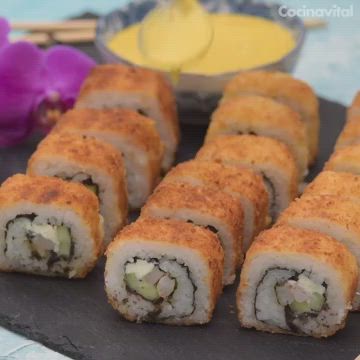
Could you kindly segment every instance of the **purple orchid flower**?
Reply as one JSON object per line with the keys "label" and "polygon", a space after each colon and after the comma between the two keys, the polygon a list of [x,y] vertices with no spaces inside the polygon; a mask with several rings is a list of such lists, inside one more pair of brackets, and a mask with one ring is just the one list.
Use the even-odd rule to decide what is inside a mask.
{"label": "purple orchid flower", "polygon": [[35,104],[35,96],[40,93],[41,87],[37,81],[43,70],[44,62],[44,57],[42,52],[35,46],[29,43],[23,42],[19,42],[11,45],[6,45],[0,48],[0,146],[8,146],[19,143],[27,137],[34,128],[34,119],[32,114]]}
{"label": "purple orchid flower", "polygon": [[53,47],[45,52],[45,62],[43,84],[44,85],[42,94],[38,97],[37,120],[38,125],[44,129],[47,130],[55,124],[61,114],[72,107],[80,90],[81,84],[95,64],[93,60],[83,53],[71,47],[58,45]]}
{"label": "purple orchid flower", "polygon": [[47,130],[57,121],[60,114],[72,107],[80,89],[81,84],[95,63],[92,59],[76,49],[65,46],[55,46],[46,51],[41,50],[34,45],[26,42],[9,43],[8,38],[10,28],[6,19],[0,18],[0,147],[17,144],[26,139],[36,125]]}
{"label": "purple orchid flower", "polygon": [[1,47],[8,44],[8,35],[10,31],[10,27],[9,24],[6,19],[0,17],[0,47]]}

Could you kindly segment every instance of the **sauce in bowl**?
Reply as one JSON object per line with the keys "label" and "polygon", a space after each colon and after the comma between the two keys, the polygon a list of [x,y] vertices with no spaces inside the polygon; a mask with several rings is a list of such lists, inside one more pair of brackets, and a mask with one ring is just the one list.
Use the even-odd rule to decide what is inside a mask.
{"label": "sauce in bowl", "polygon": [[[288,29],[273,21],[261,17],[239,14],[216,13],[218,14],[210,14],[210,18],[213,28],[213,40],[207,52],[200,58],[186,64],[182,67],[181,71],[185,73],[212,75],[248,69],[275,62],[290,52],[295,46],[295,40],[292,33]],[[138,38],[141,25],[137,23],[117,33],[108,43],[110,50],[132,63],[139,65],[156,68],[164,69],[153,64],[143,56],[138,45]],[[196,42],[197,31],[195,23],[194,29],[188,29],[188,33],[192,35],[188,40]]]}

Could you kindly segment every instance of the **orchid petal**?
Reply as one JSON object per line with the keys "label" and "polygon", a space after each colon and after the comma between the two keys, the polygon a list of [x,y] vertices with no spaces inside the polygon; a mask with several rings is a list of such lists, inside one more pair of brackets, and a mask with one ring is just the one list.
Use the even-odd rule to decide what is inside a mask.
{"label": "orchid petal", "polygon": [[10,26],[8,22],[5,18],[0,17],[0,47],[1,47],[8,44],[8,35],[10,31]]}
{"label": "orchid petal", "polygon": [[36,116],[37,126],[46,132],[52,128],[59,118],[61,114],[73,107],[81,86],[84,80],[90,71],[95,66],[96,62],[79,50],[71,47],[59,45],[47,50],[45,54],[45,65],[42,82],[46,84],[44,90],[37,98],[37,105]]}
{"label": "orchid petal", "polygon": [[48,75],[48,91],[50,92],[54,91],[60,93],[62,99],[75,99],[79,93],[82,83],[90,71],[95,65],[95,61],[82,52],[74,48],[66,46],[59,45],[53,47],[46,52],[45,57],[45,61]]}
{"label": "orchid petal", "polygon": [[44,53],[35,46],[29,43],[23,42],[6,45],[0,49],[0,146],[7,146],[19,143],[29,135],[34,125],[34,120],[32,114],[34,109],[36,97],[39,92],[43,91],[44,84],[39,81],[44,65]]}

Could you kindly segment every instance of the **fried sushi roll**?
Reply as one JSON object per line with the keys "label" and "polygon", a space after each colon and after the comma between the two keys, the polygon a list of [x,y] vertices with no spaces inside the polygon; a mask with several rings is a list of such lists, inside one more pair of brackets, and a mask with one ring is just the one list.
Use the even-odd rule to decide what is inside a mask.
{"label": "fried sushi roll", "polygon": [[358,91],[353,100],[351,105],[350,106],[347,111],[347,121],[355,121],[360,122],[360,91]]}
{"label": "fried sushi roll", "polygon": [[206,137],[206,142],[213,140],[217,136],[227,134],[246,134],[257,135],[274,138],[286,144],[294,156],[296,160],[299,170],[299,174],[302,178],[308,173],[308,148],[305,124],[302,122],[299,114],[286,105],[282,104],[271,99],[260,96],[248,96],[246,97],[234,97],[220,104],[212,116]]}
{"label": "fried sushi roll", "polygon": [[103,233],[102,218],[99,214],[99,206],[97,196],[80,184],[67,182],[57,178],[37,176],[28,176],[19,174],[7,179],[0,188],[0,271],[32,273],[49,276],[60,276],[70,278],[83,278],[92,270],[103,250]]}
{"label": "fried sushi roll", "polygon": [[227,84],[224,91],[223,102],[235,96],[241,96],[258,95],[271,98],[287,105],[300,114],[302,120],[306,126],[309,149],[310,163],[314,162],[317,155],[318,149],[320,123],[319,114],[319,102],[314,92],[310,86],[304,82],[291,76],[291,75],[281,72],[253,71],[240,73]]}
{"label": "fried sushi roll", "polygon": [[336,142],[335,149],[340,149],[346,146],[355,145],[360,144],[360,90],[354,98],[351,104],[347,110],[347,120],[343,129],[338,138]]}
{"label": "fried sushi roll", "polygon": [[[289,225],[294,227],[316,231],[332,237],[345,245],[354,255],[357,259],[358,264],[360,265],[360,207],[358,203],[351,200],[330,195],[316,195],[312,196],[306,196],[296,200],[283,212],[275,226]],[[360,310],[360,281],[357,286],[357,290],[353,305],[353,310]]]}
{"label": "fried sushi roll", "polygon": [[76,105],[77,108],[95,108],[99,109],[110,108],[127,108],[135,110],[142,114],[155,120],[157,129],[165,146],[165,154],[163,160],[163,167],[166,171],[173,163],[179,140],[180,134],[175,97],[169,84],[160,73],[147,69],[116,64],[109,64],[96,66],[85,81],[81,89]]}
{"label": "fried sushi roll", "polygon": [[312,336],[317,338],[330,336],[345,326],[346,318],[355,292],[358,275],[358,270],[355,258],[346,248],[343,244],[326,235],[317,232],[289,227],[277,227],[261,233],[248,251],[241,275],[240,283],[237,293],[237,300],[238,316],[242,326],[268,332],[289,334],[305,336]]}
{"label": "fried sushi roll", "polygon": [[123,155],[126,169],[126,180],[130,208],[139,208],[143,205],[157,183],[160,175],[162,156],[163,158],[163,146],[157,132],[153,121],[131,110],[124,109],[110,110],[82,109],[75,109],[69,111],[63,115],[53,131],[57,133],[72,133],[88,137],[93,137],[114,146]]}
{"label": "fried sushi roll", "polygon": [[351,173],[356,175],[360,175],[360,144],[348,146],[338,149],[334,151],[325,165],[324,170],[328,170],[340,172],[346,172]]}
{"label": "fried sushi roll", "polygon": [[105,288],[110,304],[127,320],[139,322],[156,322],[173,325],[190,325],[203,324],[210,321],[218,298],[222,289],[222,278],[224,254],[217,237],[209,231],[193,225],[174,220],[166,220],[143,218],[124,228],[107,249],[107,258],[105,270]]}
{"label": "fried sushi roll", "polygon": [[216,189],[194,186],[187,184],[161,184],[149,198],[141,212],[141,216],[168,219],[180,220],[204,227],[217,235],[225,252],[223,284],[228,285],[233,283],[235,279],[237,269],[241,264],[243,260],[242,241],[243,227],[243,211],[239,202],[232,196]]}
{"label": "fried sushi roll", "polygon": [[125,179],[125,169],[122,156],[115,148],[108,144],[93,138],[85,138],[81,136],[73,134],[58,134],[54,133],[46,137],[40,144],[29,160],[27,171],[28,175],[56,176],[65,180],[77,182],[83,184],[90,190],[95,193],[99,200],[100,208],[100,212],[104,219],[105,244],[107,245],[113,239],[116,234],[127,222],[128,207],[126,186]]}
{"label": "fried sushi roll", "polygon": [[287,207],[291,200],[295,198],[297,194],[298,178],[298,172],[295,160],[287,146],[274,139],[259,136],[245,135],[223,135],[204,145],[199,151],[196,156],[196,160],[212,161],[228,165],[250,168],[262,175],[265,184],[270,198],[270,215],[273,219],[277,218],[278,214]]}
{"label": "fried sushi roll", "polygon": [[[335,148],[337,150],[347,146],[360,144],[360,104],[359,108],[355,107],[350,107],[348,110],[347,120],[344,127],[336,141]],[[358,100],[360,103],[360,95]]]}
{"label": "fried sushi roll", "polygon": [[360,203],[360,176],[349,173],[342,172],[326,171],[322,171],[305,189],[304,193],[302,194],[302,198],[307,196],[322,195],[332,195],[341,198],[348,199]]}
{"label": "fried sushi roll", "polygon": [[178,164],[176,167],[172,168],[162,181],[162,184],[171,183],[186,183],[195,186],[200,186],[211,187],[219,191],[223,191],[238,199],[242,207],[244,215],[243,238],[243,250],[246,251],[250,245],[254,236],[266,227],[269,204],[269,197],[261,177],[253,171],[248,169],[231,166],[226,166],[219,163],[193,160]]}

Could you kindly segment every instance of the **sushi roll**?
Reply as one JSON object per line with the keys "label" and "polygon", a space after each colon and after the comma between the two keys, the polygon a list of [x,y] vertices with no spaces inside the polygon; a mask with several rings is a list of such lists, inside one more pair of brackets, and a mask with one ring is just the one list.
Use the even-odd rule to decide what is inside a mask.
{"label": "sushi roll", "polygon": [[345,125],[336,142],[335,147],[336,150],[340,149],[347,146],[360,144],[360,90],[354,98],[352,103],[347,110],[347,119]]}
{"label": "sushi roll", "polygon": [[306,126],[309,149],[309,157],[311,165],[315,160],[317,155],[318,149],[320,122],[319,115],[319,103],[315,93],[309,85],[302,81],[282,72],[254,71],[240,73],[231,80],[224,88],[223,102],[233,97],[243,96],[258,95],[270,98],[287,105],[300,114],[302,120]]}
{"label": "sushi roll", "polygon": [[234,97],[220,104],[213,114],[206,136],[206,142],[213,140],[216,136],[227,134],[246,134],[257,135],[274,138],[286,144],[294,156],[296,160],[299,170],[299,174],[302,178],[307,175],[308,157],[308,148],[305,125],[301,120],[300,115],[289,107],[271,99],[260,96],[248,96],[246,97]]}
{"label": "sushi roll", "polygon": [[162,184],[171,183],[186,183],[195,186],[211,187],[219,191],[223,191],[235,197],[241,204],[244,214],[243,241],[243,250],[246,251],[250,245],[253,238],[256,234],[266,227],[269,202],[268,194],[261,177],[253,171],[248,169],[222,165],[220,163],[192,160],[178,164],[176,167],[172,168],[162,181]]}
{"label": "sushi roll", "polygon": [[239,202],[232,196],[216,189],[194,186],[187,184],[161,184],[149,198],[141,212],[141,216],[148,217],[180,220],[204,227],[217,235],[223,247],[225,254],[223,284],[228,285],[233,283],[235,279],[237,269],[241,264],[243,260],[242,241],[243,227],[243,211]]}
{"label": "sushi roll", "polygon": [[[335,150],[337,150],[347,146],[360,144],[360,118],[359,116],[359,121],[354,120],[352,121],[348,120],[345,124],[345,125],[336,142],[335,146]],[[354,117],[353,115],[352,118]]]}
{"label": "sushi roll", "polygon": [[351,173],[356,175],[360,175],[360,144],[348,146],[335,150],[328,160],[325,165],[324,170],[327,170],[341,172],[346,172]]}
{"label": "sushi roll", "polygon": [[28,176],[18,174],[6,180],[0,188],[0,270],[7,272],[20,272],[51,276],[60,276],[70,278],[83,278],[92,270],[103,250],[103,233],[102,218],[99,214],[99,205],[96,195],[80,184],[67,182],[57,178],[37,176]]}
{"label": "sushi roll", "polygon": [[295,198],[297,194],[298,178],[298,172],[295,160],[287,146],[274,139],[259,136],[247,135],[225,135],[216,138],[212,141],[205,144],[199,151],[196,156],[197,160],[218,162],[227,165],[249,168],[262,175],[266,187],[270,198],[270,215],[273,220],[277,218],[278,214],[288,206],[291,200]]}
{"label": "sushi roll", "polygon": [[[358,264],[360,265],[360,205],[352,200],[330,195],[316,195],[303,197],[295,201],[283,212],[275,226],[289,225],[295,227],[319,232],[332,237],[345,245],[354,255],[357,259]],[[357,286],[357,290],[353,305],[353,310],[360,310],[360,281]]]}
{"label": "sushi roll", "polygon": [[110,303],[123,317],[130,321],[143,322],[155,322],[173,325],[194,325],[206,323],[210,321],[218,298],[222,290],[222,278],[224,254],[217,238],[212,232],[193,225],[174,220],[166,220],[143,218],[124,228],[110,245],[107,250],[107,257],[105,269],[105,288]]}
{"label": "sushi roll", "polygon": [[44,139],[31,157],[28,163],[27,174],[32,175],[53,176],[61,178],[65,180],[81,183],[90,190],[95,193],[99,200],[101,214],[104,219],[105,244],[107,244],[113,239],[116,234],[127,222],[128,207],[126,186],[125,179],[125,169],[122,156],[117,150],[110,145],[92,138],[85,138],[81,136],[73,134],[58,134],[54,133]]}
{"label": "sushi roll", "polygon": [[114,146],[124,157],[126,173],[126,179],[129,202],[130,207],[134,209],[141,207],[156,185],[160,176],[161,164],[163,153],[163,146],[157,132],[153,121],[131,110],[126,109],[108,110],[84,109],[75,109],[69,111],[63,115],[55,127],[53,132],[64,134],[65,133],[72,133],[88,137],[93,137]]}
{"label": "sushi roll", "polygon": [[355,202],[360,203],[360,176],[349,173],[341,172],[327,171],[323,171],[306,187],[304,193],[302,194],[302,198],[306,196],[321,195],[333,195],[338,197],[343,198],[349,199]]}
{"label": "sushi roll", "polygon": [[352,102],[352,103],[348,109],[347,114],[347,121],[355,121],[359,122],[360,120],[360,90],[355,96]]}
{"label": "sushi roll", "polygon": [[174,160],[175,155],[179,141],[180,134],[175,97],[169,84],[160,73],[147,69],[116,64],[107,64],[95,67],[85,81],[82,87],[76,104],[76,108],[94,108],[98,109],[119,108],[127,108],[135,110],[141,114],[149,117],[155,120],[157,129],[165,146],[165,154],[163,160],[163,166],[164,170],[169,169]]}
{"label": "sushi roll", "polygon": [[346,248],[343,244],[326,235],[317,232],[289,227],[277,227],[261,233],[248,251],[243,267],[237,295],[238,316],[242,326],[268,332],[307,336],[312,336],[317,338],[331,336],[344,326],[355,290],[358,276],[358,270],[355,258]]}

